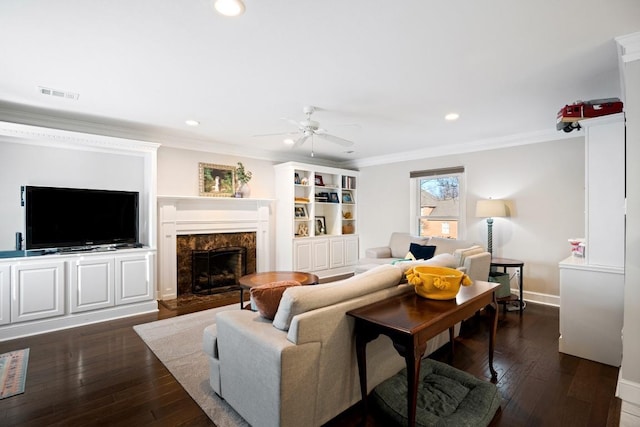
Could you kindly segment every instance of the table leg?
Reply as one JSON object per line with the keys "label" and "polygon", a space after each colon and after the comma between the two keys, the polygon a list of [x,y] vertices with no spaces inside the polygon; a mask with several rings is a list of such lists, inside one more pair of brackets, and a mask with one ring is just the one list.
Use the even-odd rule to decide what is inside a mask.
{"label": "table leg", "polygon": [[356,322],[356,331],[355,335],[357,363],[358,367],[360,385],[362,400],[362,406],[363,424],[366,423],[368,408],[367,377],[366,362],[366,345],[369,339],[364,336],[364,333],[358,333],[357,328],[357,320]]}
{"label": "table leg", "polygon": [[523,306],[524,308],[523,299],[523,268],[521,265],[519,268],[519,293],[520,291],[519,299],[519,303],[520,305],[519,310],[519,314],[522,315],[523,313]]}
{"label": "table leg", "polygon": [[240,291],[240,308],[243,309],[243,305],[244,299],[243,292],[244,290],[241,286]]}
{"label": "table leg", "polygon": [[496,332],[497,332],[498,314],[497,316],[498,308],[496,298],[494,293],[492,302],[487,308],[489,312],[490,316],[490,325],[489,348],[489,367],[491,374],[491,379],[495,381],[497,378],[497,373],[494,368],[493,363],[493,359],[495,342]]}
{"label": "table leg", "polygon": [[415,427],[416,417],[416,410],[421,361],[427,347],[426,343],[420,344],[416,346],[414,341],[404,355],[407,368],[408,394],[407,398],[408,420],[408,427]]}

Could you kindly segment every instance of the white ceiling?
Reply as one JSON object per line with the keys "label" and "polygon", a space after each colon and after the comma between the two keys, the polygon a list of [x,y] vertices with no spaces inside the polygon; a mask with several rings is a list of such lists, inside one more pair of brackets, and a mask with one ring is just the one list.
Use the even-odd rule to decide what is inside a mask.
{"label": "white ceiling", "polygon": [[[555,115],[562,105],[578,100],[621,96],[615,37],[640,31],[640,0],[541,0],[524,2],[515,0],[405,1],[357,0],[245,0],[246,14],[236,18],[221,17],[206,0],[4,0],[0,1],[0,119],[72,129],[87,129],[109,134],[249,156],[287,160],[309,160],[310,141],[293,151],[282,143],[283,136],[255,137],[259,134],[295,131],[283,117],[303,120],[303,105],[319,107],[313,117],[330,133],[356,142],[349,154],[344,147],[315,138],[316,161],[331,161],[346,165],[382,162],[407,154],[439,154],[565,136],[555,130]],[[80,94],[77,101],[43,95],[37,91],[39,86]],[[458,122],[446,122],[443,115],[453,111],[460,113]],[[198,128],[185,126],[186,118],[201,121]]]}

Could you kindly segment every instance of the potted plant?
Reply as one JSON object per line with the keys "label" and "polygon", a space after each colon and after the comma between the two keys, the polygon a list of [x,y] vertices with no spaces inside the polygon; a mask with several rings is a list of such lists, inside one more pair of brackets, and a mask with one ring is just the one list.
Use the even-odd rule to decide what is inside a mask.
{"label": "potted plant", "polygon": [[241,198],[245,197],[249,197],[250,193],[250,188],[247,183],[252,179],[252,174],[250,171],[246,171],[241,161],[236,164],[238,165],[235,172],[236,176],[237,185],[236,190],[235,197]]}

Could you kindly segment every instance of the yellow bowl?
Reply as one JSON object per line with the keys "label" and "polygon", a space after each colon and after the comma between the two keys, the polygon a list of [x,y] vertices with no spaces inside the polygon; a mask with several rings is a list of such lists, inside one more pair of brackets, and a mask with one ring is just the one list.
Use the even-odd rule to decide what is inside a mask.
{"label": "yellow bowl", "polygon": [[415,291],[418,295],[428,299],[442,300],[455,299],[461,285],[466,286],[471,285],[472,281],[467,275],[460,271],[452,268],[429,266],[416,266],[406,271],[405,274],[409,283],[414,285]]}

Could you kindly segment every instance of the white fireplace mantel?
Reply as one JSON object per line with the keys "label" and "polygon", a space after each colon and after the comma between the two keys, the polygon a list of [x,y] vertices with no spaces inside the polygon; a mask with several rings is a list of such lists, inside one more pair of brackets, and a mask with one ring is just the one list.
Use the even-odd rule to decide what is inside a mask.
{"label": "white fireplace mantel", "polygon": [[220,198],[189,196],[158,196],[158,299],[164,300],[177,298],[177,267],[176,236],[181,235],[244,232],[256,232],[256,266],[257,272],[267,271],[271,269],[270,249],[272,242],[273,217],[271,209],[272,199],[240,198]]}

